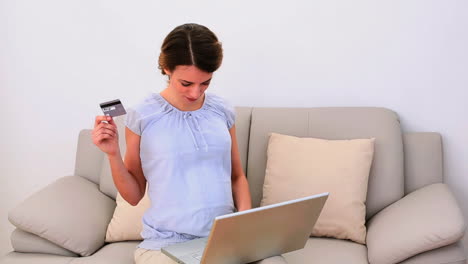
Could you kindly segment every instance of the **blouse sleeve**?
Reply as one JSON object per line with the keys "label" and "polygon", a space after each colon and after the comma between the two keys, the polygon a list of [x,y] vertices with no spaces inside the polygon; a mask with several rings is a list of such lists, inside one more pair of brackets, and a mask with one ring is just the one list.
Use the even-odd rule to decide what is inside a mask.
{"label": "blouse sleeve", "polygon": [[140,116],[138,113],[132,106],[131,108],[127,108],[126,113],[127,111],[127,113],[124,124],[127,127],[133,132],[136,134],[141,136],[141,124],[140,126],[141,120]]}
{"label": "blouse sleeve", "polygon": [[211,103],[219,114],[222,115],[226,122],[226,126],[227,126],[229,130],[234,125],[236,118],[235,109],[231,103],[229,101],[222,97],[215,94],[210,94],[210,101]]}
{"label": "blouse sleeve", "polygon": [[230,102],[226,101],[225,102],[225,112],[227,123],[228,129],[231,129],[235,122],[236,118],[235,109],[233,105]]}

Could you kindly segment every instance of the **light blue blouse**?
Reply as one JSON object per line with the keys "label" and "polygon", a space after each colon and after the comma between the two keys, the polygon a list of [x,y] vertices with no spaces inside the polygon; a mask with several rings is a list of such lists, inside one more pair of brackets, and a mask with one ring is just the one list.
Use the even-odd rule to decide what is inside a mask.
{"label": "light blue blouse", "polygon": [[235,121],[235,114],[233,106],[222,98],[214,94],[206,92],[202,108],[194,111],[182,111],[176,108],[167,101],[158,93],[150,93],[139,103],[127,109],[125,125],[135,133],[141,136],[140,147],[140,155],[143,172],[148,184],[148,193],[151,203],[150,208],[143,214],[143,229],[141,233],[143,240],[137,247],[154,250],[158,250],[165,246],[201,237],[208,236],[215,217],[234,212],[234,206],[231,185],[231,138],[228,129],[232,127]]}

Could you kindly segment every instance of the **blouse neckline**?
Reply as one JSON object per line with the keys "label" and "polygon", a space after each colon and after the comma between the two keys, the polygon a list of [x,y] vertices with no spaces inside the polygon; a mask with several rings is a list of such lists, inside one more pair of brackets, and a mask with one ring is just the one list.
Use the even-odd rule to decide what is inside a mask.
{"label": "blouse neckline", "polygon": [[188,111],[184,111],[179,109],[170,103],[159,93],[154,93],[157,97],[161,99],[162,102],[177,112],[184,113],[195,113],[201,111],[202,109],[206,109],[208,95],[209,94],[205,92],[204,94],[205,94],[204,100],[202,105],[199,109]]}

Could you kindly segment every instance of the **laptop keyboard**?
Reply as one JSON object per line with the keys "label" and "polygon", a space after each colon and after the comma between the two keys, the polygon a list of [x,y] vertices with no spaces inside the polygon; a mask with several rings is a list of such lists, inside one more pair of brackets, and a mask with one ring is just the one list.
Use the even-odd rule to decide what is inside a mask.
{"label": "laptop keyboard", "polygon": [[198,260],[201,260],[202,256],[202,254],[196,253],[192,255],[192,257]]}

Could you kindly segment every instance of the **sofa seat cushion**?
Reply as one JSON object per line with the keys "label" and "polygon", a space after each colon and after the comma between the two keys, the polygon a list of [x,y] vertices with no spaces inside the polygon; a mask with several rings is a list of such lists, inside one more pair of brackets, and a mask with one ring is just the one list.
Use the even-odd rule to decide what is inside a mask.
{"label": "sofa seat cushion", "polygon": [[0,258],[0,263],[3,264],[69,264],[73,259],[73,257],[69,257],[49,254],[33,253],[22,253],[13,251]]}
{"label": "sofa seat cushion", "polygon": [[428,251],[421,253],[402,262],[399,264],[441,264],[439,263],[448,264],[466,264],[466,257],[464,251],[463,244],[460,242],[458,242],[453,244],[436,249]]}
{"label": "sofa seat cushion", "polygon": [[330,238],[309,238],[304,248],[302,249],[287,253],[283,255],[289,264],[302,264],[306,263],[323,264],[368,264],[367,255],[367,250],[366,246],[358,243],[352,242],[348,240],[342,240]]}
{"label": "sofa seat cushion", "polygon": [[119,242],[111,243],[107,244],[91,256],[85,257],[81,257],[73,259],[69,264],[91,264],[89,263],[98,264],[130,264],[134,263],[134,252],[137,246],[142,241],[126,241],[124,242]]}
{"label": "sofa seat cushion", "polygon": [[142,241],[126,241],[124,242],[119,242],[106,244],[91,256],[83,257],[68,257],[49,254],[29,253],[10,252],[2,258],[0,258],[0,264],[32,264],[30,263],[38,264],[134,264],[134,252],[137,246]]}

